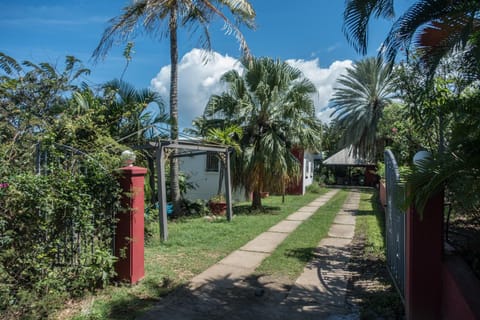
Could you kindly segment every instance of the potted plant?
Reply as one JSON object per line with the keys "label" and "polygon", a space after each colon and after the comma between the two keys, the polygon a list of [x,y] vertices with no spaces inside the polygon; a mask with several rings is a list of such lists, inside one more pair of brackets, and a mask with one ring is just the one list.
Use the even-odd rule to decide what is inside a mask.
{"label": "potted plant", "polygon": [[224,216],[226,213],[227,205],[225,197],[223,194],[218,194],[210,198],[210,199],[208,203],[209,207],[210,210],[213,215],[220,215]]}

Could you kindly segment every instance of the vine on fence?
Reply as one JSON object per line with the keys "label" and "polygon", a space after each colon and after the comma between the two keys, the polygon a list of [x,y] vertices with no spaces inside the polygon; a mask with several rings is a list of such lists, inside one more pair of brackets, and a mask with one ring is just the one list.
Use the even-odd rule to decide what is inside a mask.
{"label": "vine on fence", "polygon": [[0,310],[8,317],[45,317],[56,300],[80,295],[86,290],[93,290],[106,284],[113,275],[113,267],[114,259],[112,251],[114,226],[115,220],[114,215],[119,205],[119,188],[116,180],[106,168],[118,167],[113,157],[104,153],[90,154],[88,158],[68,154],[52,145],[48,150],[49,163],[43,164],[44,174],[38,174],[33,170],[21,170],[6,162],[2,162],[2,188],[0,188],[0,206],[2,213],[0,217]]}

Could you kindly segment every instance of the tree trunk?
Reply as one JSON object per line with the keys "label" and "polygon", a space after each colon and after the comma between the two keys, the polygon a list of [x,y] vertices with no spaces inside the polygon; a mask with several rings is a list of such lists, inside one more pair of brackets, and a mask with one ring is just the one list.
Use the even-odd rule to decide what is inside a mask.
{"label": "tree trunk", "polygon": [[151,194],[150,198],[150,202],[152,206],[156,204],[158,200],[157,197],[158,199],[156,188],[156,182],[155,178],[156,174],[157,171],[155,169],[154,160],[148,153],[146,156],[148,164],[149,176],[149,182]]}
{"label": "tree trunk", "polygon": [[439,143],[438,150],[439,154],[443,154],[445,151],[445,133],[444,135],[445,129],[445,121],[443,112],[440,108],[439,113]]}
{"label": "tree trunk", "polygon": [[261,201],[261,196],[260,191],[253,191],[252,202],[252,209],[255,210],[263,210],[263,207]]}
{"label": "tree trunk", "polygon": [[[170,50],[171,62],[170,97],[170,123],[171,128],[170,137],[172,141],[177,142],[178,140],[178,55],[177,32],[177,8],[175,4],[170,12],[170,19],[169,23],[170,33]],[[173,204],[174,212],[178,216],[181,212],[179,177],[179,169],[178,158],[175,157],[177,150],[173,149],[170,160],[171,198]]]}

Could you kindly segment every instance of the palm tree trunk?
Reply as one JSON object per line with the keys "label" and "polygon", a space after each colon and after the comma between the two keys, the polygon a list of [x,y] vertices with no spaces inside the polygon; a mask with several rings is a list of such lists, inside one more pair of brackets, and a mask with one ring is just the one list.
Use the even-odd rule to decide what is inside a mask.
{"label": "palm tree trunk", "polygon": [[149,182],[151,194],[150,198],[152,200],[150,201],[152,205],[155,205],[157,201],[156,182],[155,178],[156,174],[154,162],[154,160],[149,154],[146,156],[148,165],[149,173],[148,178],[149,176]]}
{"label": "palm tree trunk", "polygon": [[[177,7],[175,4],[170,12],[170,19],[169,23],[170,33],[170,52],[171,62],[170,97],[170,113],[171,129],[170,136],[173,141],[178,142],[178,55],[177,32]],[[179,216],[181,210],[180,203],[179,171],[178,158],[174,157],[178,151],[174,149],[171,155],[170,163],[171,199],[173,203],[174,213]]]}
{"label": "palm tree trunk", "polygon": [[260,191],[253,191],[252,200],[252,209],[255,210],[262,210],[263,208],[261,201],[261,196]]}
{"label": "palm tree trunk", "polygon": [[445,128],[445,121],[444,114],[442,110],[439,110],[439,139],[438,152],[439,154],[443,154],[445,151],[445,132],[444,134]]}

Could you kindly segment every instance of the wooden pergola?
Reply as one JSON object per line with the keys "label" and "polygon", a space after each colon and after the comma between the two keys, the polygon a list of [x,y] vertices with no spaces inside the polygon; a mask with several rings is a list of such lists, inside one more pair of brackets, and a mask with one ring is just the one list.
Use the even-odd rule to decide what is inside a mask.
{"label": "wooden pergola", "polygon": [[165,164],[168,159],[173,157],[177,158],[208,154],[206,152],[216,152],[223,163],[225,178],[225,194],[227,205],[227,220],[231,221],[232,217],[231,188],[230,159],[230,154],[234,148],[224,145],[202,143],[195,141],[174,141],[160,140],[151,144],[140,146],[136,149],[146,149],[155,150],[157,178],[157,187],[159,216],[160,234],[161,241],[166,241],[168,238],[167,211],[166,189],[165,178]]}

